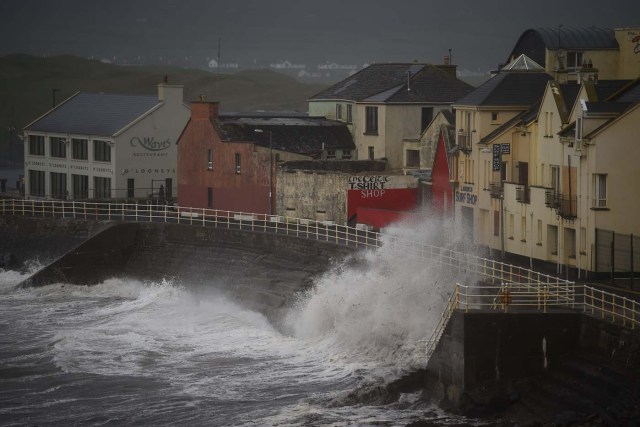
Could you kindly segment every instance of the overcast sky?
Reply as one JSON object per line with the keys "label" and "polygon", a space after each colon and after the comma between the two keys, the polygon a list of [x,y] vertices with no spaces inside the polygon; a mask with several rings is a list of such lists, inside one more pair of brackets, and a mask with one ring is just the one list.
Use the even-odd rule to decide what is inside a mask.
{"label": "overcast sky", "polygon": [[400,0],[151,0],[0,0],[0,53],[59,54],[66,53],[95,58],[189,58],[205,66],[207,58],[216,58],[219,38],[222,45],[222,62],[279,62],[284,60],[311,65],[328,62],[360,65],[373,62],[414,61],[441,63],[448,50],[452,49],[454,61],[462,70],[485,71],[504,61],[520,34],[528,28],[565,26],[570,27],[640,27],[640,1],[546,0],[517,1],[513,0],[458,0],[454,1]]}

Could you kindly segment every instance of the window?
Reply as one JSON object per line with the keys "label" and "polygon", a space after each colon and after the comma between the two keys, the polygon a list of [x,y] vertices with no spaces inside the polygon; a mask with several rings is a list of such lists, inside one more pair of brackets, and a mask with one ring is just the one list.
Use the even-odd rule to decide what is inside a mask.
{"label": "window", "polygon": [[494,223],[493,232],[494,236],[499,236],[500,234],[500,212],[498,211],[494,211]]}
{"label": "window", "polygon": [[67,192],[67,173],[61,173],[51,172],[50,175],[51,197],[61,199],[65,199]]}
{"label": "window", "polygon": [[84,139],[72,139],[72,159],[81,160],[88,160],[88,140]]}
{"label": "window", "polygon": [[111,150],[110,143],[106,141],[96,140],[93,141],[94,151],[94,161],[111,162]]}
{"label": "window", "polygon": [[542,220],[538,219],[537,222],[537,245],[542,245]]}
{"label": "window", "polygon": [[497,122],[498,120],[498,112],[491,112],[491,121],[493,122]]}
{"label": "window", "polygon": [[567,69],[570,71],[575,71],[579,70],[582,66],[583,62],[583,52],[570,51],[566,53],[567,63]]}
{"label": "window", "polygon": [[[45,197],[45,172],[37,170],[29,170],[29,194],[32,196],[41,197]],[[44,139],[42,136],[42,142]]]}
{"label": "window", "polygon": [[72,174],[73,196],[75,199],[82,198],[88,198],[88,176],[84,175],[78,175]]}
{"label": "window", "polygon": [[365,109],[366,116],[365,131],[366,134],[378,134],[378,108],[374,107],[366,106]]}
{"label": "window", "polygon": [[213,154],[211,149],[208,149],[207,152],[207,169],[209,170],[213,170]]}
{"label": "window", "polygon": [[527,241],[526,240],[526,216],[522,216],[521,219],[521,231],[520,240],[523,242]]}
{"label": "window", "polygon": [[373,160],[375,157],[374,151],[374,147],[373,146],[369,146],[368,149],[368,158],[369,160]]}
{"label": "window", "polygon": [[346,117],[347,123],[352,123],[353,119],[353,108],[352,104],[347,104],[346,115],[348,116]]}
{"label": "window", "polygon": [[607,205],[607,187],[606,183],[607,175],[605,174],[594,174],[594,207],[599,208],[605,208]]}
{"label": "window", "polygon": [[587,237],[586,228],[582,227],[580,230],[580,253],[586,255],[587,239]]}
{"label": "window", "polygon": [[336,157],[336,151],[334,150],[327,150],[327,159],[335,159]]}
{"label": "window", "polygon": [[560,170],[559,166],[555,165],[551,165],[550,168],[551,188],[557,193],[559,193],[560,189]]}
{"label": "window", "polygon": [[412,167],[416,168],[420,167],[420,150],[406,150],[406,167]]}
{"label": "window", "polygon": [[576,141],[581,141],[582,139],[582,119],[583,118],[579,117],[577,119],[576,117],[575,130],[575,137]]}
{"label": "window", "polygon": [[421,112],[421,131],[424,131],[428,126],[432,120],[433,116],[433,107],[422,107]]}
{"label": "window", "polygon": [[241,172],[241,154],[239,153],[235,153],[235,172],[236,174],[240,174]]}
{"label": "window", "polygon": [[342,104],[336,104],[336,119],[338,120],[342,120]]}
{"label": "window", "polygon": [[342,153],[342,159],[350,159],[352,158],[352,154],[351,150],[343,150]]}
{"label": "window", "polygon": [[58,158],[66,158],[66,139],[59,137],[50,137],[50,156]]}
{"label": "window", "polygon": [[94,198],[100,199],[111,198],[111,179],[103,177],[94,177]]}
{"label": "window", "polygon": [[29,135],[29,155],[39,155],[44,156],[45,152],[45,148],[44,136],[40,135]]}
{"label": "window", "polygon": [[212,187],[208,187],[207,190],[207,206],[208,208],[212,208],[213,206],[213,189]]}

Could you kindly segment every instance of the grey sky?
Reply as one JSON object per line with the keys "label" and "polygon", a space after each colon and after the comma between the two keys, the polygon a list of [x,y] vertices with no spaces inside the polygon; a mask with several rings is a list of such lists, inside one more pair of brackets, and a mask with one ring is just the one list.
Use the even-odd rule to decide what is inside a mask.
{"label": "grey sky", "polygon": [[102,58],[144,57],[149,58],[190,58],[197,63],[216,57],[218,38],[222,40],[222,61],[245,63],[288,60],[295,63],[317,64],[327,61],[360,65],[364,63],[414,60],[439,63],[450,47],[455,61],[462,69],[489,70],[504,60],[522,32],[530,27],[577,27],[594,26],[610,28],[640,26],[640,1],[546,0],[531,1],[465,0],[449,1],[411,0],[329,0],[319,1],[297,0],[99,0],[1,0],[0,5],[0,53],[60,54],[65,53]]}

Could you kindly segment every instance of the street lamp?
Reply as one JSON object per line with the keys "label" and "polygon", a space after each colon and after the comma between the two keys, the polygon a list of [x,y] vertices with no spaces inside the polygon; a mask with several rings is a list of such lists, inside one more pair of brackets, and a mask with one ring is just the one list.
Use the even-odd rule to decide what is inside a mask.
{"label": "street lamp", "polygon": [[270,159],[269,164],[269,214],[273,214],[272,192],[273,170],[272,142],[272,131],[269,130],[265,131],[261,129],[254,129],[254,133],[269,133],[269,155]]}

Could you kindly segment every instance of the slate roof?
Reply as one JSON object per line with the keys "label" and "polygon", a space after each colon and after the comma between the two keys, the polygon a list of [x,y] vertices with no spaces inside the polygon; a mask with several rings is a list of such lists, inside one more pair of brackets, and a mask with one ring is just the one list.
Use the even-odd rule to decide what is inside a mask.
{"label": "slate roof", "polygon": [[103,136],[112,136],[129,124],[147,112],[160,103],[157,96],[83,93],[78,93],[61,104],[36,121],[28,125],[25,130],[34,131]]}
{"label": "slate roof", "polygon": [[520,106],[530,106],[540,99],[543,95],[548,81],[551,80],[551,76],[543,72],[502,71],[477,88],[471,93],[455,102],[455,106],[492,106],[497,107]]}
{"label": "slate roof", "polygon": [[622,88],[611,95],[606,101],[625,102],[640,102],[640,78],[639,78],[630,82]]}
{"label": "slate roof", "polygon": [[562,27],[561,29],[557,28],[542,28],[528,29],[523,32],[516,43],[508,58],[513,58],[523,53],[526,54],[540,64],[545,66],[545,49],[557,50],[559,45],[562,49],[569,50],[612,49],[618,49],[619,47],[613,30],[601,28],[574,28]]}
{"label": "slate roof", "polygon": [[[221,116],[214,120],[214,126],[218,129],[223,141],[230,142],[251,142],[264,147],[270,147],[270,131],[272,148],[278,150],[307,155],[318,155],[325,149],[356,149],[352,136],[345,123],[318,117],[247,117],[235,116],[231,117]],[[255,132],[256,129],[261,129],[262,133]]]}
{"label": "slate roof", "polygon": [[308,100],[345,100],[369,102],[406,103],[414,102],[418,103],[450,103],[473,90],[473,87],[434,65],[426,64],[396,63],[394,64],[373,64],[344,80],[313,96]]}
{"label": "slate roof", "polygon": [[563,49],[617,49],[619,46],[612,29],[598,28],[593,27],[589,28],[575,28],[561,27],[559,35],[559,28],[541,28],[526,30],[535,32],[540,38],[548,49],[558,49],[559,45]]}
{"label": "slate roof", "polygon": [[585,82],[585,87],[590,101],[595,102],[600,101],[604,101],[622,89],[632,81],[630,80],[598,80],[598,82]]}

